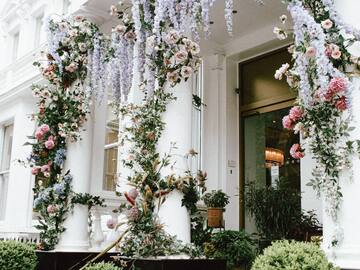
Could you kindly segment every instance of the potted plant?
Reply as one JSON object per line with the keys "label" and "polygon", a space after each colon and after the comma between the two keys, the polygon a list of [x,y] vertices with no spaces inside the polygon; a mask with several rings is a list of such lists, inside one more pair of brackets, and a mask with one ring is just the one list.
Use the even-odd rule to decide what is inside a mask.
{"label": "potted plant", "polygon": [[228,230],[224,230],[226,231],[219,232],[212,235],[209,241],[205,243],[204,250],[205,255],[210,258],[226,260],[227,269],[231,270],[236,269],[249,269],[253,260],[254,260],[257,253],[255,241],[251,237],[250,235],[243,230],[238,231]]}
{"label": "potted plant", "polygon": [[220,190],[214,190],[212,191],[207,193],[203,196],[203,200],[205,204],[207,207],[207,213],[208,227],[215,228],[220,228],[224,227],[223,224],[223,212],[225,211],[225,207],[229,202],[229,196]]}

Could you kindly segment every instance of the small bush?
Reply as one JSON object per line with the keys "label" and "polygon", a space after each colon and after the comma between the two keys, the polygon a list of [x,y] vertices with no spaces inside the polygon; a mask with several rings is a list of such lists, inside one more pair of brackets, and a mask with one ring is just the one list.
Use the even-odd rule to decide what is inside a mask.
{"label": "small bush", "polygon": [[37,257],[35,251],[35,247],[31,245],[18,242],[14,241],[0,241],[0,270],[35,270],[37,263]]}
{"label": "small bush", "polygon": [[285,240],[283,241],[276,241],[269,247],[264,250],[264,254],[260,255],[256,258],[251,270],[294,270],[292,269],[301,270],[331,270],[340,269],[335,267],[330,263],[328,261],[325,255],[316,244],[310,243],[292,241],[290,242]]}
{"label": "small bush", "polygon": [[216,233],[211,236],[210,242],[205,244],[205,253],[207,257],[218,259],[222,259],[226,260],[228,269],[232,269],[232,268],[246,265],[250,265],[255,257],[256,253],[254,241],[251,238],[245,231],[236,231],[228,230],[222,232]]}
{"label": "small bush", "polygon": [[123,269],[116,266],[112,263],[106,263],[103,262],[99,263],[93,264],[85,268],[84,270],[120,270]]}

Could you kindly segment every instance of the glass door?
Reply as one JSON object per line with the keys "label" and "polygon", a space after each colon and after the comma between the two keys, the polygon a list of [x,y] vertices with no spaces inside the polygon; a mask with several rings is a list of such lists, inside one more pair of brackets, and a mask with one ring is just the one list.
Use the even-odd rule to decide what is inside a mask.
{"label": "glass door", "polygon": [[[268,110],[263,110],[263,114],[257,111],[243,117],[243,179],[245,183],[245,188],[250,181],[255,182],[257,186],[271,185],[275,186],[279,179],[287,181],[292,188],[300,190],[300,165],[299,160],[292,159],[288,151],[292,145],[299,142],[299,136],[290,131],[286,130],[282,127],[282,118],[288,114],[289,108],[283,108],[270,111]],[[245,210],[245,229],[249,232],[256,232],[255,225]]]}

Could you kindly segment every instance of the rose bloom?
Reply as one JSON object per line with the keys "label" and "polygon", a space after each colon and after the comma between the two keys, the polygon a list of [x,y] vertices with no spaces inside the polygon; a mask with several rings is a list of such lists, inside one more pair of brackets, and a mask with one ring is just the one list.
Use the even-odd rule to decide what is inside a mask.
{"label": "rose bloom", "polygon": [[344,78],[339,77],[335,77],[334,79],[333,77],[329,83],[328,90],[334,93],[337,93],[345,91],[347,87],[347,80]]}
{"label": "rose bloom", "polygon": [[32,175],[37,175],[39,172],[39,168],[37,167],[33,167],[31,170]]}
{"label": "rose bloom", "polygon": [[316,56],[316,49],[313,47],[311,46],[307,48],[306,51],[306,56],[312,58]]}
{"label": "rose bloom", "polygon": [[136,37],[135,33],[132,31],[130,31],[125,34],[125,38],[130,41],[134,40]]}
{"label": "rose bloom", "polygon": [[289,114],[290,119],[293,121],[297,121],[302,118],[303,112],[302,108],[299,106],[294,106],[294,107],[290,109]]}
{"label": "rose bloom", "polygon": [[87,45],[84,43],[79,43],[78,46],[80,51],[82,52],[86,52],[87,50]]}
{"label": "rose bloom", "polygon": [[113,229],[115,228],[117,224],[117,220],[114,218],[110,218],[109,220],[108,218],[106,225],[109,229]]}
{"label": "rose bloom", "polygon": [[176,63],[180,63],[184,62],[187,58],[188,57],[188,53],[184,50],[179,50],[181,51],[176,52],[174,56],[175,58]]}
{"label": "rose bloom", "polygon": [[83,18],[81,15],[77,15],[74,17],[75,21],[80,22],[84,19]]}
{"label": "rose bloom", "polygon": [[181,74],[184,78],[188,78],[192,74],[193,70],[191,67],[187,66],[183,66],[181,69]]}
{"label": "rose bloom", "polygon": [[45,133],[49,132],[50,129],[48,125],[46,124],[44,124],[40,126],[41,131]]}
{"label": "rose bloom", "polygon": [[47,140],[44,144],[46,148],[50,150],[54,148],[55,144],[53,140]]}
{"label": "rose bloom", "polygon": [[125,33],[126,29],[126,26],[121,24],[117,25],[114,29],[114,31],[115,31],[120,34],[121,34]]}
{"label": "rose bloom", "polygon": [[285,116],[284,116],[282,120],[283,127],[286,129],[292,130],[294,128],[294,124],[289,115]]}
{"label": "rose bloom", "polygon": [[340,99],[335,102],[335,106],[338,110],[343,111],[347,109],[348,107],[346,99],[345,95],[344,97],[343,95]]}
{"label": "rose bloom", "polygon": [[331,56],[333,59],[340,59],[340,58],[342,54],[340,50],[334,50],[336,51],[332,51]]}
{"label": "rose bloom", "polygon": [[49,205],[47,208],[47,212],[51,214],[51,213],[55,213],[57,209],[56,208],[54,205]]}
{"label": "rose bloom", "polygon": [[166,35],[165,40],[168,44],[175,44],[179,39],[179,35],[177,31],[176,30],[172,30]]}
{"label": "rose bloom", "polygon": [[167,80],[173,83],[176,83],[178,81],[179,77],[178,72],[176,71],[172,71],[174,72],[168,72],[167,75]]}
{"label": "rose bloom", "polygon": [[49,172],[50,170],[50,165],[46,164],[46,165],[41,166],[41,172],[45,173],[43,172]]}
{"label": "rose bloom", "polygon": [[333,27],[333,22],[329,19],[327,19],[323,21],[322,20],[321,24],[323,28],[327,30]]}
{"label": "rose bloom", "polygon": [[300,144],[295,144],[291,147],[290,151],[290,155],[295,159],[300,159],[304,157],[305,155],[302,149],[301,148]]}
{"label": "rose bloom", "polygon": [[71,73],[75,72],[76,71],[78,67],[76,63],[74,62],[70,63],[67,67],[66,65],[65,70]]}
{"label": "rose bloom", "polygon": [[37,140],[41,140],[43,138],[44,134],[44,133],[40,128],[36,130],[35,135],[35,136]]}

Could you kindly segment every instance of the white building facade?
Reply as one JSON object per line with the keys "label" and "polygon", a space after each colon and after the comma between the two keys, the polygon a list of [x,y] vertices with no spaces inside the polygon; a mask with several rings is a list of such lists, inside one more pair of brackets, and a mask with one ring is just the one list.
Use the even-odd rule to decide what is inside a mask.
{"label": "white building facade", "polygon": [[[281,123],[281,110],[286,110],[294,100],[293,96],[285,96],[280,92],[270,96],[246,93],[247,87],[256,89],[277,87],[268,85],[268,77],[251,79],[247,84],[241,74],[251,77],[262,62],[285,51],[291,40],[278,41],[272,32],[274,26],[278,24],[278,17],[287,11],[281,1],[269,1],[263,6],[258,6],[251,0],[240,0],[236,5],[237,12],[234,16],[234,37],[227,36],[223,15],[222,1],[218,1],[219,8],[214,8],[211,39],[201,41],[203,64],[201,70],[184,88],[189,95],[178,98],[178,108],[189,108],[189,115],[179,117],[176,110],[166,118],[168,139],[180,141],[184,151],[188,148],[194,148],[202,153],[193,166],[207,171],[209,178],[207,184],[208,190],[221,189],[231,196],[231,202],[225,213],[226,228],[253,230],[253,223],[247,218],[244,208],[242,192],[246,181],[253,180],[266,182],[280,176],[285,169],[270,169],[265,167],[266,151],[275,147],[267,144],[266,136],[284,146],[288,138],[283,133],[268,125]],[[104,33],[109,33],[115,24],[109,14],[109,6],[117,1],[81,0],[27,0],[5,1],[0,4],[0,216],[0,238],[24,238],[35,239],[39,236],[33,226],[37,223],[36,214],[32,212],[34,178],[29,169],[16,160],[25,160],[31,149],[24,145],[28,136],[33,134],[35,125],[31,118],[32,112],[36,110],[35,104],[36,100],[32,97],[30,87],[32,83],[41,83],[41,75],[31,63],[39,58],[41,49],[45,44],[46,34],[43,28],[44,18],[51,14],[82,14],[99,25]],[[106,234],[105,222],[121,201],[115,194],[117,180],[124,174],[119,163],[118,122],[107,102],[94,106],[82,144],[69,149],[68,162],[76,163],[79,169],[73,170],[75,191],[88,192],[106,199],[107,208],[94,211],[94,225],[98,231],[101,225],[105,234],[98,233],[98,245]],[[309,153],[298,165],[285,158],[283,166],[288,166],[286,173],[289,177],[299,177],[296,184],[302,192],[302,209],[315,210],[319,220],[323,221],[322,202],[311,188],[305,186],[311,177],[311,169],[314,165]],[[69,229],[60,244],[61,249],[87,249],[87,216],[80,208],[76,214],[67,221]],[[360,268],[360,239],[345,238],[346,246],[339,260],[341,266],[353,269]],[[351,237],[360,226],[360,220],[350,221],[349,216],[359,202],[352,189],[345,191],[350,201],[344,201],[348,206],[343,213],[344,222],[354,222],[351,226],[344,225],[345,233]],[[360,7],[356,0],[338,1],[340,12],[353,23],[358,23],[354,6]],[[191,107],[191,93],[199,94],[206,105],[200,112]],[[260,125],[270,132],[256,135],[256,130]],[[324,223],[325,233],[331,233],[328,226]],[[251,140],[258,137],[260,142]],[[273,74],[275,70],[267,70]]]}

